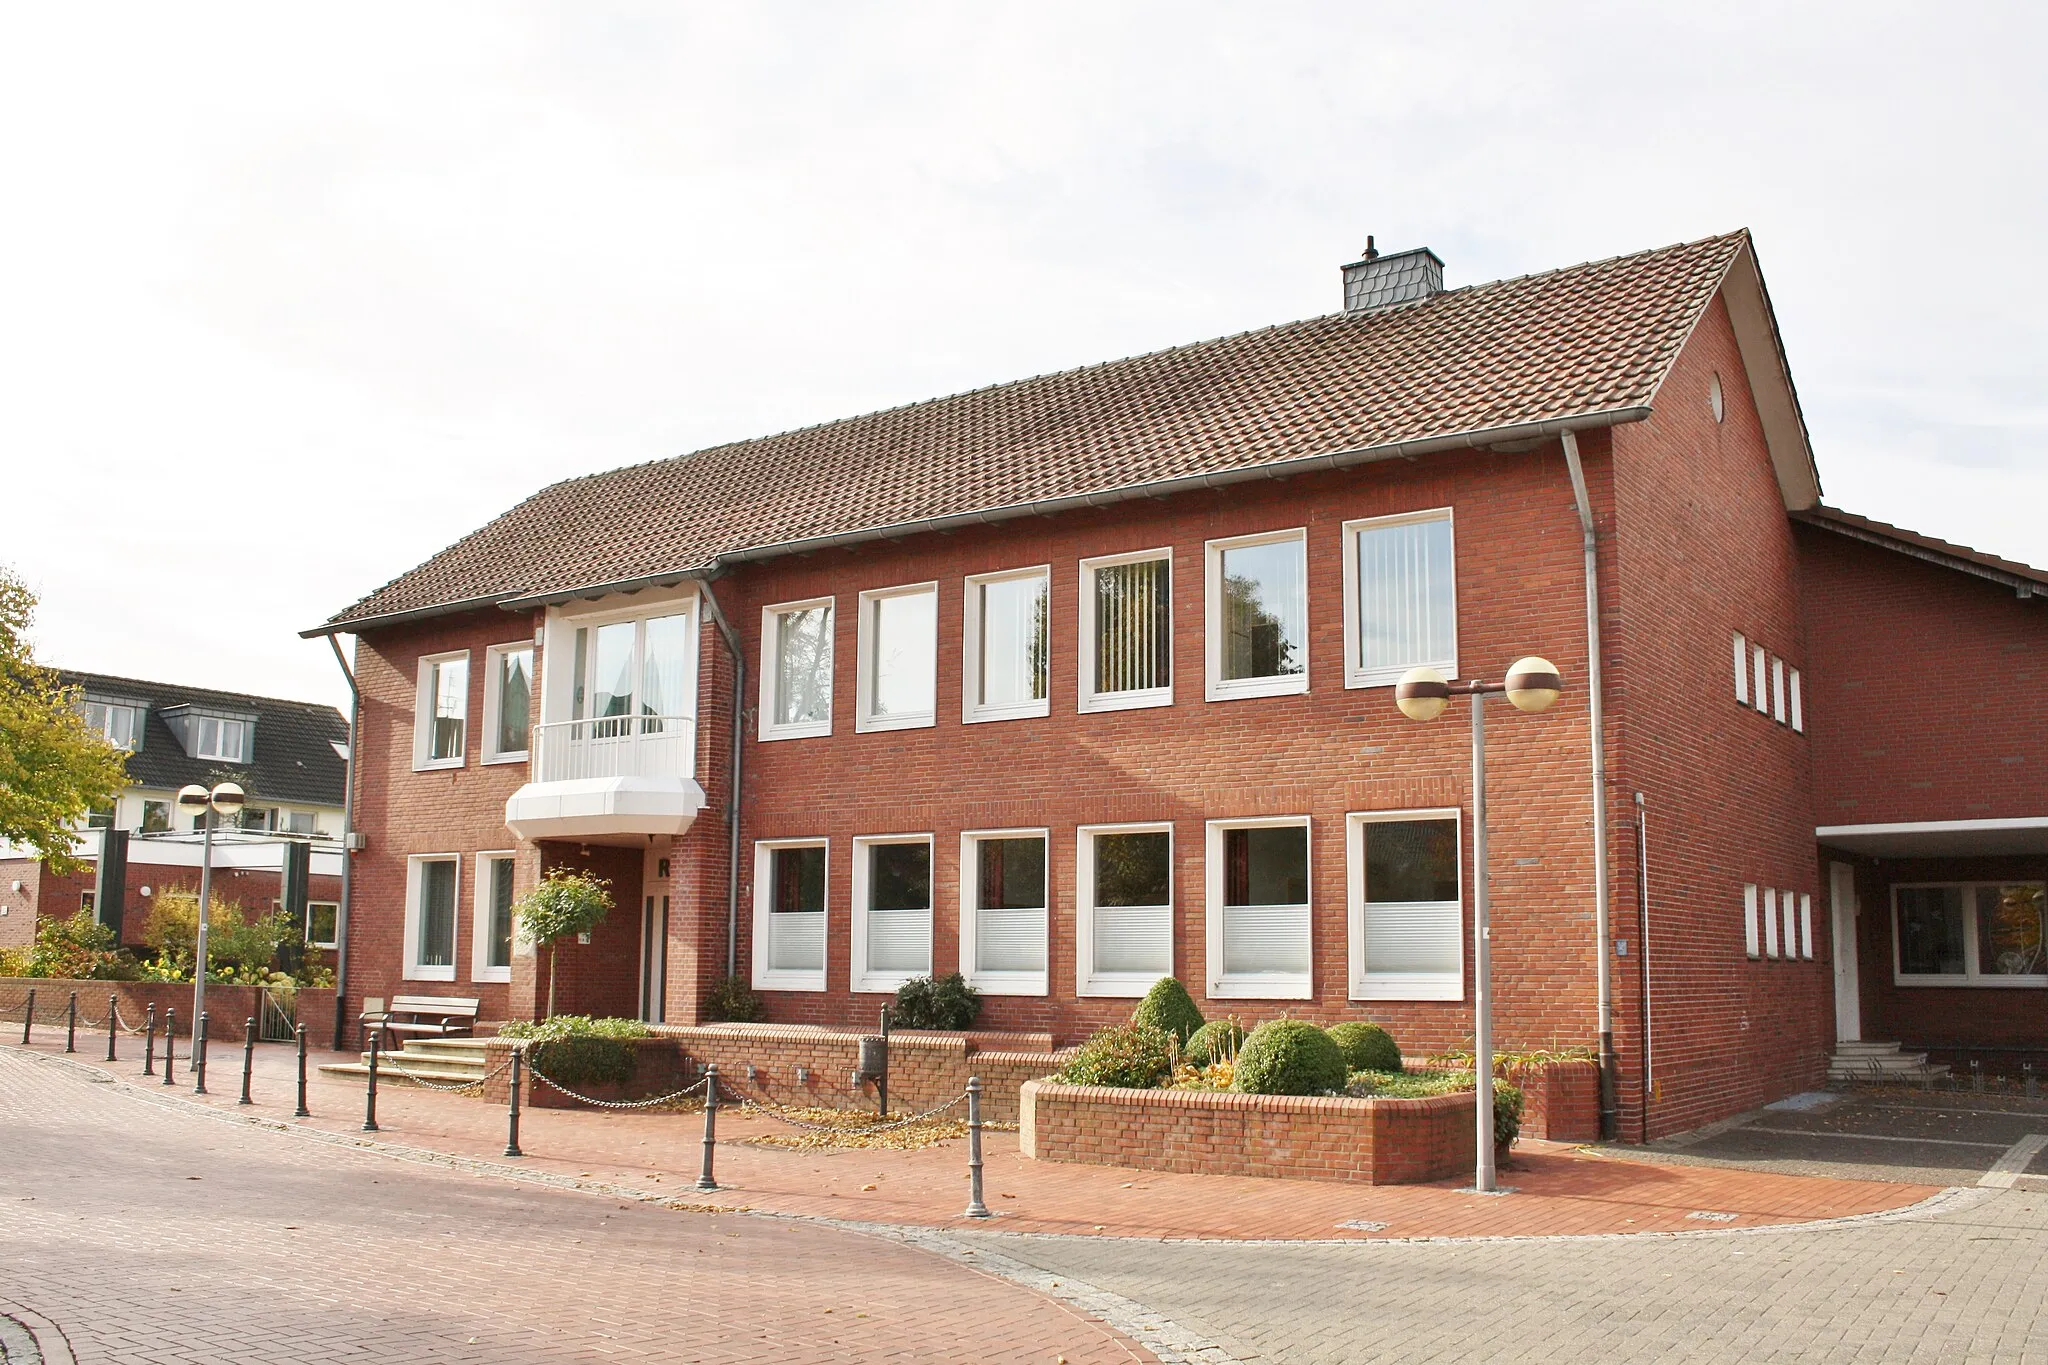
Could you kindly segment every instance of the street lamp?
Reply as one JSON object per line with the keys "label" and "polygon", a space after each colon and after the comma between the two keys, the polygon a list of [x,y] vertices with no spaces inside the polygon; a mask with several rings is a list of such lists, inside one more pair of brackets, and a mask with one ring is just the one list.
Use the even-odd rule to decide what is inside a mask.
{"label": "street lamp", "polygon": [[1424,722],[1441,717],[1452,695],[1470,695],[1472,717],[1475,1028],[1474,1032],[1477,1154],[1475,1190],[1488,1194],[1497,1192],[1493,1124],[1494,1098],[1490,971],[1490,937],[1486,813],[1484,696],[1502,692],[1516,709],[1534,714],[1545,710],[1556,701],[1563,684],[1554,663],[1529,655],[1512,664],[1503,682],[1451,681],[1435,669],[1421,667],[1409,670],[1395,686],[1395,702],[1405,716]]}
{"label": "street lamp", "polygon": [[181,788],[176,799],[180,811],[201,818],[203,831],[201,875],[195,957],[195,986],[191,1020],[196,1048],[199,1021],[204,1010],[208,959],[208,930],[210,907],[211,850],[215,815],[230,816],[240,813],[245,801],[244,789],[232,782],[221,782],[210,791],[196,783]]}

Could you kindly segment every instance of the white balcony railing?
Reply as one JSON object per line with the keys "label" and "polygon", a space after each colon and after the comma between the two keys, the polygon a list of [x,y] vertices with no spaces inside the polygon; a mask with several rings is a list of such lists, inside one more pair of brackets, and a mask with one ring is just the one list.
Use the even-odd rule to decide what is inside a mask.
{"label": "white balcony railing", "polygon": [[535,728],[533,780],[537,783],[625,777],[688,779],[695,774],[695,719],[689,716],[642,715],[539,723]]}

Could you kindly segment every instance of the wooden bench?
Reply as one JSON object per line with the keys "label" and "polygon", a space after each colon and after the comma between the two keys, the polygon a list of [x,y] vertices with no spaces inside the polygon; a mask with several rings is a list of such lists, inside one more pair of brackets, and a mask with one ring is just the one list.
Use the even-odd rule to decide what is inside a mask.
{"label": "wooden bench", "polygon": [[444,1037],[471,1035],[480,1011],[480,999],[453,997],[399,996],[393,998],[388,1007],[378,998],[366,998],[359,1023],[366,1039],[369,1030],[376,1029],[387,1035],[404,1034]]}

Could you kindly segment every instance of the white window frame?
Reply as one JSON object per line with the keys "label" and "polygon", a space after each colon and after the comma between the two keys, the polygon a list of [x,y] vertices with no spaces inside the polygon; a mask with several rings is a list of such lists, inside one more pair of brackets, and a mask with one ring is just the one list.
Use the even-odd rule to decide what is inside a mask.
{"label": "white window frame", "polygon": [[1779,932],[1780,924],[1776,889],[1767,887],[1761,891],[1761,917],[1764,934],[1764,956],[1768,959],[1779,959]]}
{"label": "white window frame", "polygon": [[[2017,877],[1966,881],[1932,881],[1895,883],[1890,887],[1893,983],[1900,987],[1994,988],[2000,989],[2048,987],[2048,974],[2009,975],[2000,973],[1984,973],[1981,968],[1975,890],[1985,886],[2044,885],[2039,878]],[[1900,917],[1896,894],[1902,889],[1956,888],[1964,891],[1964,973],[1959,975],[1941,974],[1907,974],[1900,970]]]}
{"label": "white window frame", "polygon": [[1773,656],[1771,660],[1771,715],[1773,720],[1782,725],[1787,719],[1787,709],[1785,663],[1781,657]]}
{"label": "white window frame", "polygon": [[[87,697],[82,707],[89,728],[112,746],[131,752],[139,750],[145,709],[132,703],[97,699]],[[118,713],[126,716],[126,738],[118,737],[114,722]],[[94,725],[92,707],[100,707],[99,723]]]}
{"label": "white window frame", "polygon": [[[757,990],[818,992],[825,990],[830,957],[830,900],[831,866],[830,839],[823,837],[802,837],[759,841],[755,842],[752,983]],[[772,864],[775,851],[800,848],[817,848],[825,850],[825,876],[823,889],[820,966],[815,970],[777,969],[771,966],[770,948],[773,908]]]}
{"label": "white window frame", "polygon": [[[422,868],[429,862],[454,863],[451,950],[460,940],[460,917],[461,855],[457,853],[412,854],[408,858],[403,944],[402,980],[455,981],[456,969],[453,960],[446,966],[420,964]],[[457,956],[457,951],[451,951],[451,958]]]}
{"label": "white window frame", "polygon": [[[936,724],[937,686],[936,665],[938,645],[938,585],[935,580],[883,589],[864,590],[858,596],[855,733],[866,733],[932,727]],[[872,715],[873,702],[871,676],[875,644],[870,605],[877,600],[928,592],[933,598],[934,627],[932,645],[934,665],[933,709],[929,711],[892,716]]]}
{"label": "white window frame", "polygon": [[1803,695],[1801,670],[1797,668],[1789,668],[1789,676],[1790,726],[1793,732],[1804,733]]}
{"label": "white window frame", "polygon": [[1799,898],[1800,959],[1810,961],[1813,957],[1813,931],[1812,894],[1801,892]]}
{"label": "white window frame", "polygon": [[[758,709],[758,739],[764,742],[829,736],[832,731],[832,712],[836,678],[836,635],[837,629],[836,596],[819,597],[764,606],[761,615],[761,644]],[[779,708],[778,685],[781,623],[784,614],[824,607],[827,612],[827,693],[824,719],[818,721],[779,723],[773,720]]]}
{"label": "white window frame", "polygon": [[[1052,667],[1051,574],[1049,563],[1035,566],[968,576],[964,579],[962,723],[985,723],[1048,716]],[[1043,580],[1047,615],[1046,645],[1047,651],[1047,697],[1007,704],[982,704],[977,702],[982,680],[982,619],[980,589],[986,585],[1035,578]]]}
{"label": "white window frame", "polygon": [[[1310,999],[1313,995],[1315,931],[1314,858],[1312,817],[1305,815],[1211,820],[1206,822],[1205,907],[1207,961],[1205,965],[1206,994],[1209,999]],[[1304,832],[1308,900],[1305,917],[1309,970],[1301,973],[1267,973],[1231,976],[1224,972],[1225,906],[1227,868],[1224,853],[1224,836],[1231,830],[1301,828]]]}
{"label": "white window frame", "polygon": [[[1046,996],[1049,992],[1050,947],[1049,942],[1052,892],[1052,863],[1048,827],[964,831],[961,836],[961,855],[958,878],[959,900],[959,970],[963,977],[984,994],[1004,996]],[[1035,972],[977,970],[977,916],[980,910],[979,844],[985,840],[1037,838],[1045,844],[1045,896],[1048,903],[1042,908],[1041,945],[1046,966]]]}
{"label": "white window frame", "polygon": [[[489,646],[485,652],[484,703],[484,725],[481,764],[515,763],[528,761],[531,743],[532,712],[531,699],[537,691],[534,662],[534,648],[530,640]],[[496,751],[495,746],[500,723],[502,703],[498,686],[498,660],[503,654],[524,651],[528,654],[528,682],[530,693],[528,747],[517,750]]]}
{"label": "white window frame", "polygon": [[[235,762],[247,762],[249,722],[240,718],[211,715],[201,713],[190,716],[191,754],[196,758]],[[201,722],[211,722],[215,727],[216,745],[211,748],[203,747],[199,739]],[[231,751],[226,744],[230,726],[234,727],[236,742]]]}
{"label": "white window frame", "polygon": [[[1420,666],[1435,667],[1449,677],[1458,678],[1456,562],[1456,532],[1453,508],[1445,507],[1348,521],[1342,525],[1343,596],[1345,636],[1345,688],[1352,689],[1393,685],[1411,668]],[[1452,567],[1451,598],[1452,650],[1448,658],[1418,659],[1399,665],[1367,669],[1360,665],[1363,625],[1358,579],[1358,533],[1369,529],[1436,521],[1443,521],[1450,527]]]}
{"label": "white window frame", "polygon": [[[1177,836],[1173,823],[1157,821],[1079,826],[1076,832],[1076,882],[1074,899],[1076,911],[1076,995],[1083,998],[1141,998],[1163,977],[1173,975],[1178,931],[1178,887]],[[1157,973],[1096,972],[1093,959],[1095,918],[1095,836],[1164,833],[1168,840],[1167,966]]]}
{"label": "white window frame", "polygon": [[1763,646],[1752,644],[1753,677],[1753,692],[1752,703],[1757,713],[1768,715],[1768,677],[1767,652]]}
{"label": "white window frame", "polygon": [[[932,973],[935,960],[934,926],[938,886],[934,835],[928,833],[858,836],[853,839],[851,958],[851,991],[857,993],[892,993],[906,982]],[[930,873],[926,918],[927,966],[923,972],[879,972],[868,969],[869,852],[874,846],[920,844],[927,848]]]}
{"label": "white window frame", "polygon": [[1743,884],[1743,895],[1744,931],[1746,956],[1751,959],[1759,959],[1761,955],[1760,923],[1758,886],[1754,884]]}
{"label": "white window frame", "polygon": [[[1466,953],[1464,904],[1464,857],[1462,811],[1457,807],[1348,812],[1346,816],[1347,904],[1349,1000],[1460,1001],[1464,999]],[[1454,903],[1460,967],[1453,974],[1373,972],[1365,958],[1366,918],[1369,908],[1366,896],[1365,830],[1370,824],[1447,819],[1455,823],[1458,894]]]}
{"label": "white window frame", "polygon": [[1749,647],[1745,635],[1737,630],[1733,635],[1734,697],[1739,706],[1747,708],[1749,701]]}
{"label": "white window frame", "polygon": [[1301,545],[1304,568],[1303,613],[1305,632],[1312,633],[1313,619],[1309,606],[1306,575],[1307,539],[1305,526],[1205,541],[1205,621],[1204,638],[1206,699],[1213,702],[1243,698],[1303,694],[1309,690],[1310,658],[1307,637],[1303,641],[1303,668],[1299,674],[1257,678],[1224,680],[1221,675],[1223,603],[1221,568],[1224,551],[1290,541]]}
{"label": "white window frame", "polygon": [[[513,862],[515,885],[517,876],[516,850],[484,850],[473,854],[472,947],[471,980],[478,983],[506,983],[510,981],[510,962],[501,968],[488,965],[489,948],[490,869],[497,861]],[[515,915],[513,939],[516,944],[517,934]]]}
{"label": "white window frame", "polygon": [[[1172,679],[1177,661],[1172,636],[1175,613],[1173,553],[1170,546],[1091,558],[1080,561],[1079,605],[1079,670],[1078,711],[1092,713],[1173,705],[1174,696]],[[1096,572],[1100,569],[1161,560],[1167,565],[1169,683],[1162,687],[1100,693],[1094,686],[1098,654],[1096,598]]]}
{"label": "white window frame", "polygon": [[459,650],[421,656],[417,662],[414,739],[414,771],[453,769],[465,766],[470,733],[469,686],[474,680],[473,672],[466,674],[463,707],[463,742],[457,754],[450,758],[430,759],[434,716],[433,680],[439,665],[459,660],[469,663],[470,650]]}
{"label": "white window frame", "polygon": [[[305,920],[301,927],[307,945],[329,951],[335,950],[338,945],[339,923],[339,902],[309,899],[306,903]],[[313,911],[315,907],[325,907],[334,911],[335,932],[338,938],[331,940],[315,940],[310,936],[312,924]]]}

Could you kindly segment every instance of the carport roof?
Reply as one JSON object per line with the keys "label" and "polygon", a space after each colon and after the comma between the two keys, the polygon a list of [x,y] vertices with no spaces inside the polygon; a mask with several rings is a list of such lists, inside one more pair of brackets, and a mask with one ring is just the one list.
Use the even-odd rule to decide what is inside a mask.
{"label": "carport roof", "polygon": [[1816,840],[1830,847],[1871,857],[1904,858],[2048,854],[2048,815],[2027,817],[1824,826],[1816,828]]}

